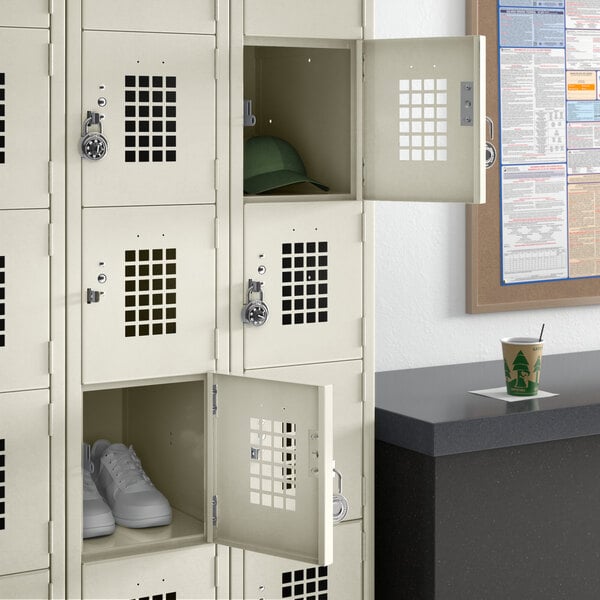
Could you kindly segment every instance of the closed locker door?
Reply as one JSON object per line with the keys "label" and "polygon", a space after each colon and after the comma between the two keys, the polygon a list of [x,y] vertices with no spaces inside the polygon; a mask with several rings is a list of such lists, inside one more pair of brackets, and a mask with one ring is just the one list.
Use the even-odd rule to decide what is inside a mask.
{"label": "closed locker door", "polygon": [[280,0],[276,2],[269,0],[244,0],[244,31],[246,35],[273,36],[288,36],[310,38],[360,39],[362,35],[362,0],[334,0],[324,3],[317,0],[305,0],[301,3],[290,0]]}
{"label": "closed locker door", "polygon": [[49,394],[47,390],[0,394],[0,575],[47,568],[49,564],[48,544],[49,510],[49,447],[48,414]]}
{"label": "closed locker door", "polygon": [[334,552],[333,563],[327,566],[316,566],[296,561],[287,560],[253,552],[244,552],[243,563],[244,591],[244,600],[359,600],[363,597],[362,588],[362,544],[361,521],[335,525],[333,534]]}
{"label": "closed locker door", "polygon": [[[82,201],[84,206],[120,206],[127,205],[215,203],[215,36],[100,32],[84,32],[83,44],[82,123],[87,120],[88,111],[101,115],[102,134],[108,142],[108,152],[99,160],[82,159]],[[87,128],[88,133],[98,133],[101,125],[93,125]]]}
{"label": "closed locker door", "polygon": [[202,373],[214,366],[215,290],[215,227],[213,206],[181,206],[173,207],[99,208],[83,210],[83,383],[94,383]]}
{"label": "closed locker door", "polygon": [[215,545],[206,544],[199,547],[86,563],[82,566],[82,595],[85,600],[91,599],[174,600],[194,600],[215,598]]}
{"label": "closed locker door", "polygon": [[45,388],[49,385],[48,351],[49,341],[49,285],[48,210],[27,210],[0,211],[0,392],[21,389]]}
{"label": "closed locker door", "polygon": [[28,600],[33,598],[40,599],[49,597],[49,574],[47,570],[30,573],[19,574],[0,577],[0,598],[6,598]]}
{"label": "closed locker door", "polygon": [[[347,513],[342,520],[360,519],[362,517],[363,435],[362,361],[342,362],[267,369],[252,371],[249,375],[269,379],[291,381],[300,383],[308,381],[321,385],[332,384],[333,390],[333,456],[336,467],[342,477],[342,494],[347,502]],[[335,480],[333,487],[334,494],[338,494],[339,480]],[[341,505],[336,502],[336,509]]]}
{"label": "closed locker door", "polygon": [[[246,369],[362,358],[362,208],[360,202],[346,202],[316,202],[276,204],[252,204],[245,207],[244,261],[246,282],[250,279],[262,282],[263,298],[269,309],[269,318],[263,326],[246,325],[244,332],[244,365]],[[246,294],[246,283],[240,292]]]}
{"label": "closed locker door", "polygon": [[125,3],[121,0],[105,0],[102,4],[100,10],[98,3],[93,0],[82,0],[84,29],[120,31],[138,31],[192,33],[205,33],[210,34],[215,32],[215,0],[129,0]]}
{"label": "closed locker door", "polygon": [[0,0],[0,25],[10,27],[32,27],[45,28],[49,26],[50,17],[49,12],[49,4],[48,0]]}
{"label": "closed locker door", "polygon": [[[40,208],[49,206],[49,116],[50,112],[49,95],[49,32],[45,30],[0,28],[0,191],[0,209],[13,208]],[[3,22],[2,6],[0,2],[0,23]]]}

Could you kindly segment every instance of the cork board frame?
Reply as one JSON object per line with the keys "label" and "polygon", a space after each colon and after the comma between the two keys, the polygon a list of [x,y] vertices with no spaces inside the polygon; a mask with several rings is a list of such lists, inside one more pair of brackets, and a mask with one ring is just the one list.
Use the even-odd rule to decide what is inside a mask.
{"label": "cork board frame", "polygon": [[[600,278],[576,279],[548,282],[501,285],[500,183],[499,160],[487,171],[486,184],[486,205],[466,206],[466,283],[466,312],[470,314],[557,307],[600,304]],[[492,119],[496,132],[494,143],[499,154],[497,134],[499,120],[497,0],[466,0],[466,24],[467,34],[477,34],[486,36],[487,44],[487,115]]]}

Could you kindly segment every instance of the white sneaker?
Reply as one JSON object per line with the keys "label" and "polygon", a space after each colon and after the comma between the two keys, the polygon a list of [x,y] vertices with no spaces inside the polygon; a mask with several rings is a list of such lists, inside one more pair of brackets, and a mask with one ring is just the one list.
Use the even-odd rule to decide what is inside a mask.
{"label": "white sneaker", "polygon": [[111,444],[108,440],[99,440],[94,443],[91,453],[93,463],[97,467],[94,472],[95,481],[99,491],[106,500],[111,509],[117,524],[132,528],[142,528],[169,525],[173,515],[168,501],[161,492],[156,489],[142,468],[141,463],[132,446],[128,447],[120,443]]}
{"label": "white sneaker", "polygon": [[94,467],[90,459],[90,448],[89,444],[83,444],[82,470],[83,472],[83,539],[108,535],[112,534],[115,530],[115,521],[112,513],[109,507],[99,493],[92,477],[92,472]]}

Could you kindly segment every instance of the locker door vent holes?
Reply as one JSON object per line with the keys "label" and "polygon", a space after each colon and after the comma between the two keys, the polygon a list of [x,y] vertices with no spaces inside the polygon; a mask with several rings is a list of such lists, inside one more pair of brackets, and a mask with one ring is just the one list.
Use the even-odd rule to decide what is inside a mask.
{"label": "locker door vent holes", "polygon": [[290,511],[295,511],[296,479],[296,423],[274,421],[266,419],[250,418],[250,503]]}
{"label": "locker door vent holes", "polygon": [[5,73],[0,73],[0,164],[5,164]]}
{"label": "locker door vent holes", "polygon": [[295,600],[328,600],[328,566],[322,566],[303,570],[297,570],[282,573],[282,598],[289,598]]}
{"label": "locker door vent holes", "polygon": [[5,278],[5,257],[0,255],[0,348],[5,346]]}
{"label": "locker door vent holes", "polygon": [[5,530],[5,439],[0,439],[0,530]]}
{"label": "locker door vent holes", "polygon": [[135,599],[131,599],[134,600],[176,600],[177,596],[176,592],[169,592],[171,593],[161,594],[157,594],[150,596],[145,596]]}
{"label": "locker door vent holes", "polygon": [[125,250],[125,336],[129,337],[155,335],[176,334],[176,248],[156,249]]}
{"label": "locker door vent holes", "polygon": [[328,321],[328,241],[318,242],[299,242],[282,244],[282,325],[321,323]]}
{"label": "locker door vent holes", "polygon": [[145,76],[125,75],[125,162],[176,162],[176,76]]}
{"label": "locker door vent holes", "polygon": [[447,161],[447,79],[399,79],[399,161]]}

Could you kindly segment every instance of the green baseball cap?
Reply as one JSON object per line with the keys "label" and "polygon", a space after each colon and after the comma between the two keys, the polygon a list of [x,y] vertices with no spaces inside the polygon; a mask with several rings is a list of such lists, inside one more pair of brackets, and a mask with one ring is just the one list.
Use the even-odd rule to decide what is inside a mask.
{"label": "green baseball cap", "polygon": [[270,136],[257,136],[246,140],[244,148],[244,193],[249,194],[258,194],[292,184],[303,182],[309,182],[327,192],[330,188],[316,181],[308,176],[302,160],[294,148],[287,142],[279,138]]}

